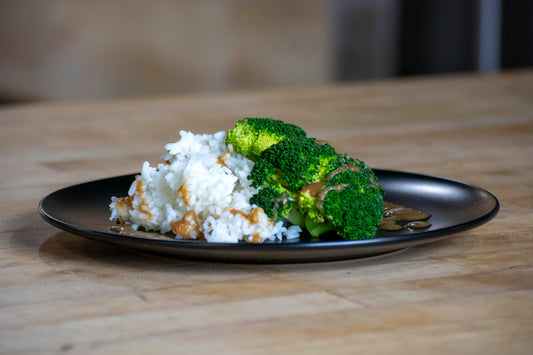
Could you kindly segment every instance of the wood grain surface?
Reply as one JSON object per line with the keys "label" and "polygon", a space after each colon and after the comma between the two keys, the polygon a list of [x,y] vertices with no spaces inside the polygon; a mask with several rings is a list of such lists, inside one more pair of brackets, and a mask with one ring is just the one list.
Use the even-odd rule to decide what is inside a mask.
{"label": "wood grain surface", "polygon": [[[533,71],[518,71],[489,76],[467,75],[434,77],[322,87],[284,89],[212,95],[148,98],[121,101],[41,103],[0,109],[0,350],[2,354],[77,353],[112,354],[138,353],[371,354],[375,353],[526,354],[533,350]],[[176,140],[181,129],[207,133],[230,129],[235,121],[246,116],[268,116],[299,124],[311,135],[328,140],[339,150],[366,161],[370,166],[445,176],[483,187],[497,196],[502,207],[495,219],[479,227],[444,240],[379,257],[347,261],[285,265],[247,265],[198,262],[145,255],[81,238],[50,226],[38,217],[37,202],[55,189],[85,181],[136,172],[144,160],[157,161],[165,143]]]}

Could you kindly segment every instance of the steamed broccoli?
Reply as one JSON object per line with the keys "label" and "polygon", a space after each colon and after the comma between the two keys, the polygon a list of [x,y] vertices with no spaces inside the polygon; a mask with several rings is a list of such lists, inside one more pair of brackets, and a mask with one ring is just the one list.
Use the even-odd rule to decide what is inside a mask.
{"label": "steamed broccoli", "polygon": [[305,227],[312,236],[316,236],[331,230],[335,231],[345,239],[362,239],[374,237],[378,224],[383,216],[383,202],[384,190],[378,183],[374,172],[361,161],[355,161],[355,164],[344,165],[332,171],[324,181],[319,189],[313,189],[314,193],[309,193],[305,186],[301,191],[296,200],[298,210],[305,219]]}
{"label": "steamed broccoli", "polygon": [[302,128],[282,121],[269,118],[246,118],[235,123],[237,125],[227,133],[226,144],[231,144],[236,152],[245,156],[254,162],[264,150],[275,144],[280,142],[285,139],[293,137],[305,137],[306,133]]}
{"label": "steamed broccoli", "polygon": [[263,208],[270,217],[278,220],[284,218],[307,229],[312,236],[317,236],[331,230],[335,231],[345,239],[360,239],[373,237],[383,214],[383,200],[384,190],[378,183],[375,174],[361,161],[336,152],[329,144],[320,144],[315,138],[299,137],[291,137],[271,146],[259,155],[249,177],[253,186],[259,188],[258,194],[251,198],[251,202]]}

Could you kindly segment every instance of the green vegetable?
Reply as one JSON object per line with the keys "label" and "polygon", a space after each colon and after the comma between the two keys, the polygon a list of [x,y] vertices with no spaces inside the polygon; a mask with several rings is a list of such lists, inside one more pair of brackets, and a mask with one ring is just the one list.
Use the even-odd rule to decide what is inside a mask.
{"label": "green vegetable", "polygon": [[328,144],[306,136],[305,132],[299,127],[275,120],[258,118],[248,118],[236,123],[236,127],[229,131],[226,142],[233,145],[236,152],[244,155],[255,162],[249,177],[253,186],[259,189],[257,194],[252,197],[250,202],[262,208],[269,217],[278,220],[285,219],[306,229],[314,237],[329,231],[334,231],[345,239],[363,239],[373,237],[382,218],[384,189],[380,186],[374,173],[364,162],[336,152],[334,148]]}
{"label": "green vegetable", "polygon": [[269,118],[246,118],[237,122],[234,128],[227,133],[226,144],[231,144],[236,152],[245,156],[250,160],[255,161],[263,151],[275,144],[280,142],[285,139],[292,137],[305,137],[306,133],[302,128],[282,121]]}
{"label": "green vegetable", "polygon": [[333,230],[345,239],[361,239],[372,238],[375,234],[378,225],[383,216],[383,205],[384,189],[378,184],[375,173],[362,162],[357,160],[352,164],[344,165],[332,171],[324,181],[322,187],[314,194],[307,193],[305,186],[296,201],[299,211],[305,219],[305,227],[312,236],[317,236],[328,231]]}
{"label": "green vegetable", "polygon": [[294,205],[294,195],[279,184],[273,184],[275,185],[266,186],[262,188],[250,199],[250,203],[262,207],[268,217],[277,220],[284,218],[287,218]]}

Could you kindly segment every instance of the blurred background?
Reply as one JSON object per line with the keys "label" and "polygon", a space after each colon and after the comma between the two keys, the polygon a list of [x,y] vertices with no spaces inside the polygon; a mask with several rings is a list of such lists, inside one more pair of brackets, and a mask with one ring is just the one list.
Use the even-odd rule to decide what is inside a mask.
{"label": "blurred background", "polygon": [[0,0],[0,104],[4,105],[43,100],[85,100],[228,91],[347,82],[419,75],[466,72],[492,73],[503,69],[533,66],[533,1],[523,0],[289,0],[175,0],[113,0],[72,1],[62,0]]}

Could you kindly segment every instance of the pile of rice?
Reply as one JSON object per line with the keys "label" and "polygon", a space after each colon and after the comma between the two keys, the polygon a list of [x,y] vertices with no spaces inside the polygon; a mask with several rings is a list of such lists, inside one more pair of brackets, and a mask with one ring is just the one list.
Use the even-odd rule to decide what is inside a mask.
{"label": "pile of rice", "polygon": [[147,231],[172,232],[177,238],[200,239],[210,242],[237,243],[241,241],[259,243],[269,240],[280,240],[284,237],[290,239],[298,237],[301,230],[298,226],[285,227],[281,221],[276,222],[268,218],[262,209],[249,203],[249,198],[257,192],[248,178],[254,163],[243,156],[234,152],[231,146],[225,144],[225,132],[220,132],[210,135],[181,131],[179,141],[165,145],[167,153],[161,157],[166,161],[154,167],[145,162],[140,173],[130,187],[127,197],[112,197],[110,206],[112,219],[122,224],[130,225],[136,230],[141,227]]}

